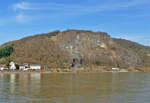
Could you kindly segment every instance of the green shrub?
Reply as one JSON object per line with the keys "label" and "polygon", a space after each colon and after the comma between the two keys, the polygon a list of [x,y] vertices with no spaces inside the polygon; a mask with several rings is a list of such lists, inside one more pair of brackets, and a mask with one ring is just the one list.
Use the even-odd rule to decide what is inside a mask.
{"label": "green shrub", "polygon": [[9,64],[12,60],[8,57],[6,58],[4,58],[0,59],[0,64],[6,64],[8,68],[9,66]]}
{"label": "green shrub", "polygon": [[95,63],[98,67],[99,66],[101,65],[101,62],[97,60]]}
{"label": "green shrub", "polygon": [[8,45],[10,46],[7,46],[1,49],[0,52],[0,58],[7,57],[8,57],[12,54],[14,50],[13,45]]}

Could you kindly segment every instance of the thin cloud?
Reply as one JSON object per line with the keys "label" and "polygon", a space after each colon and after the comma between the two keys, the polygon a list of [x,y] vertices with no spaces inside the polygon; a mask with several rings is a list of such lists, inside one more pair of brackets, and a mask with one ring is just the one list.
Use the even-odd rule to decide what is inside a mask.
{"label": "thin cloud", "polygon": [[69,11],[78,12],[84,12],[88,13],[93,12],[98,12],[103,11],[114,10],[124,8],[132,7],[140,5],[149,3],[150,1],[148,0],[131,0],[133,1],[123,2],[114,2],[113,4],[111,3],[112,4],[106,3],[107,4],[95,3],[94,5],[90,5],[85,3],[86,4],[67,4],[51,3],[52,2],[48,3],[36,3],[32,2],[32,3],[27,2],[23,2],[17,3],[12,6],[14,10],[21,10],[26,11],[31,10],[35,11],[33,10],[51,10],[56,11],[71,12]]}
{"label": "thin cloud", "polygon": [[22,14],[18,14],[16,17],[17,21],[23,22],[25,18],[26,17]]}
{"label": "thin cloud", "polygon": [[[133,7],[145,4],[150,3],[150,1],[148,0],[133,0],[131,1],[114,2],[108,3],[110,2],[101,3],[98,1],[92,4],[83,3],[81,4],[70,4],[54,3],[50,2],[48,3],[30,2],[25,2],[16,3],[12,5],[12,8],[17,14],[19,10],[19,14],[15,17],[20,18],[17,20],[21,21],[23,17],[20,13],[24,13],[24,17],[25,15],[25,14],[29,17],[34,18],[33,15],[28,15],[32,13],[32,14],[36,13],[36,18],[43,18],[41,14],[43,10],[44,11],[47,11],[44,13],[44,17],[48,17],[50,18],[54,17],[67,16],[76,16],[85,15],[93,13],[98,13],[107,11],[111,11],[120,10],[126,8]],[[50,13],[47,13],[48,12]]]}
{"label": "thin cloud", "polygon": [[31,8],[30,9],[30,4],[27,2],[21,2],[19,3],[13,4],[12,8],[14,9],[12,10],[19,10],[17,9],[26,10],[30,10]]}
{"label": "thin cloud", "polygon": [[29,21],[29,20],[28,16],[24,15],[23,13],[19,13],[16,17],[16,21],[20,23],[25,23]]}

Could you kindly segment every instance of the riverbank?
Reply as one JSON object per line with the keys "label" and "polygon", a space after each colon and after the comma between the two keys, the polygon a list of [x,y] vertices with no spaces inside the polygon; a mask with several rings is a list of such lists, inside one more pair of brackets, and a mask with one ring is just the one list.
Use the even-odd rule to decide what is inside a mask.
{"label": "riverbank", "polygon": [[0,71],[0,74],[7,74],[16,73],[14,74],[19,73],[56,73],[60,74],[64,73],[62,74],[67,73],[93,73],[108,72],[150,72],[150,68],[135,67],[131,67],[124,69],[117,68],[120,70],[113,70],[112,67],[110,67],[102,66],[104,67],[100,66],[102,67],[98,66],[100,67],[93,66],[93,67],[77,68],[70,68],[72,69],[67,68],[63,69],[59,68],[52,68],[48,70],[25,70],[27,71],[19,70],[6,70]]}
{"label": "riverbank", "polygon": [[[72,70],[64,71],[56,71],[58,70],[50,71],[43,70],[35,71],[23,71],[19,70],[9,71],[0,71],[0,74],[16,74],[20,73],[18,74],[23,73],[23,74],[26,73],[41,73],[48,74],[52,73],[50,74],[55,73],[60,74],[73,73],[96,73],[109,72],[132,72],[130,71],[124,70],[116,71],[112,71],[102,70],[98,70],[94,69],[96,70],[76,70],[70,71]],[[141,72],[139,71],[131,71],[134,72]]]}

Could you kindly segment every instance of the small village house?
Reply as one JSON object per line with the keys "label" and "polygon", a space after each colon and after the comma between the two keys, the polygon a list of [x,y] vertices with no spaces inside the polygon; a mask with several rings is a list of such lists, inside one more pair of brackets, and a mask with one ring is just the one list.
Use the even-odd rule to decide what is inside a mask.
{"label": "small village house", "polygon": [[121,69],[119,68],[112,68],[113,71],[119,71]]}
{"label": "small village house", "polygon": [[19,65],[19,70],[24,70],[26,68],[25,65]]}
{"label": "small village house", "polygon": [[0,71],[3,71],[4,69],[4,67],[0,67]]}
{"label": "small village house", "polygon": [[3,71],[5,69],[6,65],[5,64],[1,64],[0,67],[0,71]]}
{"label": "small village house", "polygon": [[27,70],[29,69],[24,65],[19,65],[19,70],[24,70],[22,71]]}
{"label": "small village house", "polygon": [[29,70],[29,65],[27,64],[20,64],[19,66],[19,70],[24,70],[22,71]]}
{"label": "small village house", "polygon": [[10,62],[9,66],[10,64],[10,68],[8,69],[12,70],[15,70],[16,68],[15,62],[11,61],[13,62]]}
{"label": "small village house", "polygon": [[30,65],[30,69],[33,70],[40,70],[41,69],[41,65],[34,65],[36,64],[32,65],[34,64]]}

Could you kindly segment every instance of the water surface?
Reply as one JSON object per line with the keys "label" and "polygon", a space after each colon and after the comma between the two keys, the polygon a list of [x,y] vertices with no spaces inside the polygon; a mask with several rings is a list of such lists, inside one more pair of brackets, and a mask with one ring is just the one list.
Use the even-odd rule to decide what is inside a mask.
{"label": "water surface", "polygon": [[92,73],[70,74],[43,74],[37,73],[29,74],[25,73],[27,74],[0,74],[0,103],[150,103],[150,73]]}

